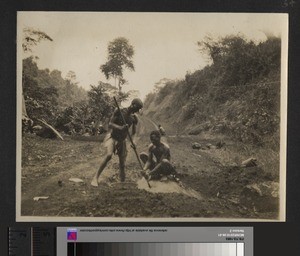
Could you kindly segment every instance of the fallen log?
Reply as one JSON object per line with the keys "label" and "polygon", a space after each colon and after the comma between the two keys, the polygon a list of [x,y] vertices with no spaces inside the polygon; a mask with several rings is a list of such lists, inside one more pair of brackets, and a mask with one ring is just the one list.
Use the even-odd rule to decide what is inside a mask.
{"label": "fallen log", "polygon": [[52,131],[53,131],[53,132],[56,136],[62,140],[64,140],[62,136],[60,134],[54,127],[50,125],[44,120],[38,119],[38,121],[39,121]]}

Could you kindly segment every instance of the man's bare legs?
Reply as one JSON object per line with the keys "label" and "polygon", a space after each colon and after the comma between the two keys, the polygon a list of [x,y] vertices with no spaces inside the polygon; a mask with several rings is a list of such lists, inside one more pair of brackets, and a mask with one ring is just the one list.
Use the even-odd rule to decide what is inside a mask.
{"label": "man's bare legs", "polygon": [[160,163],[155,166],[149,173],[149,179],[153,178],[155,179],[159,177],[159,175],[167,175],[176,173],[176,172],[173,166],[167,159],[163,159]]}
{"label": "man's bare legs", "polygon": [[98,181],[99,177],[105,168],[107,164],[111,159],[114,151],[114,143],[112,139],[109,140],[111,141],[107,141],[106,143],[107,148],[107,152],[102,161],[98,170],[93,178],[91,182],[91,185],[95,187],[98,187]]}
{"label": "man's bare legs", "polygon": [[120,181],[123,182],[125,181],[125,169],[126,155],[119,155],[119,169]]}

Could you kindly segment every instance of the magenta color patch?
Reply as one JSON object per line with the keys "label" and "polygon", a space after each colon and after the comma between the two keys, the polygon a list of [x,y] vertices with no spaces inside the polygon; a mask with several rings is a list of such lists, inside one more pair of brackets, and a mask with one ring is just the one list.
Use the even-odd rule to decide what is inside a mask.
{"label": "magenta color patch", "polygon": [[74,240],[72,241],[77,240],[77,230],[68,230],[67,233],[67,240]]}

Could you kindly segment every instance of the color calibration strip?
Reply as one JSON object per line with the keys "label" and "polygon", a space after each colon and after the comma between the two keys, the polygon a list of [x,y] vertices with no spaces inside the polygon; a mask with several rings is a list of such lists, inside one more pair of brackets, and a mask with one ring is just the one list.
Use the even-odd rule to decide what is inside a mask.
{"label": "color calibration strip", "polygon": [[[76,249],[76,254],[74,249],[74,255],[79,256],[83,255],[88,256],[157,256],[244,256],[244,243],[126,243],[105,243],[77,242],[73,248]],[[69,251],[67,255],[72,255]],[[72,248],[68,247],[70,249]]]}

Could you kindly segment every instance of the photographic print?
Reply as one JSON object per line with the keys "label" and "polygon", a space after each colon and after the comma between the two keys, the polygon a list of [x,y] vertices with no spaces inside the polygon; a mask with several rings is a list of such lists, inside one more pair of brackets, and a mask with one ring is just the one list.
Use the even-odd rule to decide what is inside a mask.
{"label": "photographic print", "polygon": [[285,221],[287,84],[288,14],[254,13],[156,13],[106,12],[17,12],[17,19],[17,183],[16,221],[255,221]]}

